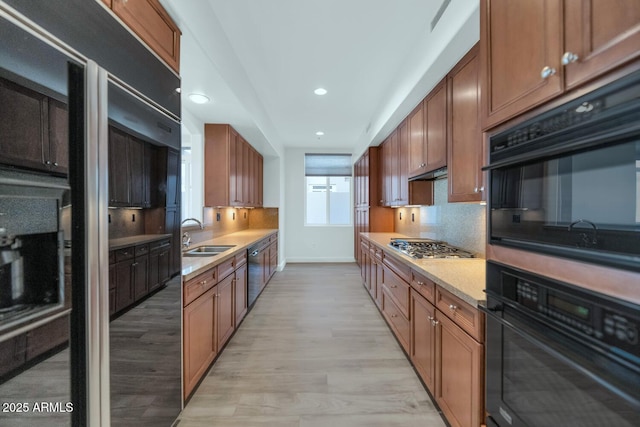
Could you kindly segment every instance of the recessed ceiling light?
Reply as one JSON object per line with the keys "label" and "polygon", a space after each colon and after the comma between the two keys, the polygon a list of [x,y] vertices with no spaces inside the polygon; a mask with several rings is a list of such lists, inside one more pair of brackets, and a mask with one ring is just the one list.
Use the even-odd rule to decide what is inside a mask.
{"label": "recessed ceiling light", "polygon": [[323,88],[318,88],[314,90],[314,93],[317,95],[325,95],[327,92],[327,90]]}
{"label": "recessed ceiling light", "polygon": [[202,104],[206,103],[210,101],[209,97],[203,94],[193,93],[192,93],[188,95],[188,96],[191,101],[197,104]]}
{"label": "recessed ceiling light", "polygon": [[318,136],[323,136],[324,134],[324,132],[322,131],[317,131],[316,134]]}

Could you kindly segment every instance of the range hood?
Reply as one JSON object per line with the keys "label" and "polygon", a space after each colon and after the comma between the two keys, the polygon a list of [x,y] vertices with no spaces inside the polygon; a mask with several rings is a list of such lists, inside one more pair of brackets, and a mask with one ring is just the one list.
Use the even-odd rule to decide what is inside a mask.
{"label": "range hood", "polygon": [[409,181],[432,181],[445,178],[447,177],[447,168],[446,166],[439,169],[433,170],[420,175],[409,178]]}

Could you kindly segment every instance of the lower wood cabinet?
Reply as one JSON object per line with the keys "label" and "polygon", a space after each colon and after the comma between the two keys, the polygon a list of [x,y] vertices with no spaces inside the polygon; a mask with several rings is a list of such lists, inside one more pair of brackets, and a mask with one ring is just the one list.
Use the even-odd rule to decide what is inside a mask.
{"label": "lower wood cabinet", "polygon": [[235,275],[231,274],[218,283],[216,296],[217,310],[216,322],[217,334],[217,348],[221,349],[233,333],[235,325],[233,294]]}
{"label": "lower wood cabinet", "polygon": [[216,302],[217,288],[213,287],[190,304],[184,308],[183,316],[184,342],[184,391],[185,397],[189,395],[195,387],[214,359],[217,352]]}
{"label": "lower wood cabinet", "polygon": [[[407,354],[423,381],[452,427],[480,427],[484,421],[484,316],[479,310],[438,285],[395,257],[387,256],[385,251],[363,237],[362,254],[363,283],[380,309],[390,328]],[[368,244],[368,251],[363,250]],[[369,263],[368,272],[365,266]]]}
{"label": "lower wood cabinet", "polygon": [[411,309],[412,313],[411,330],[411,350],[410,354],[411,360],[422,379],[432,395],[435,391],[436,342],[435,313],[435,307],[423,297],[412,290],[411,295]]}
{"label": "lower wood cabinet", "polygon": [[184,332],[183,336],[184,360],[184,399],[189,397],[206,371],[232,335],[239,324],[247,313],[247,253],[243,252],[221,262],[183,284],[183,322]]}
{"label": "lower wood cabinet", "polygon": [[234,287],[235,320],[236,328],[245,316],[248,310],[247,279],[247,266],[246,262],[235,270]]}
{"label": "lower wood cabinet", "polygon": [[121,311],[131,306],[167,282],[170,278],[170,257],[171,239],[164,239],[158,241],[114,250],[110,252],[109,281],[109,308],[110,316],[116,315]]}
{"label": "lower wood cabinet", "polygon": [[452,427],[480,426],[484,421],[483,396],[484,392],[483,371],[483,345],[474,340],[451,320],[436,309],[436,362],[435,366],[436,376],[436,387],[434,395],[437,403]]}

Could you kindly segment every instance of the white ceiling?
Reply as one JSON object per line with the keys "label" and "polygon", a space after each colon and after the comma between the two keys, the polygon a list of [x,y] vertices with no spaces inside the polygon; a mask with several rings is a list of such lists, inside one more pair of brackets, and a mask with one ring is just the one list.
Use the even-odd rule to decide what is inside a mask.
{"label": "white ceiling", "polygon": [[[255,147],[265,155],[281,155],[285,147],[343,148],[357,155],[367,146],[379,144],[479,38],[479,0],[452,0],[433,31],[429,25],[444,0],[161,0],[182,31],[181,66],[183,108],[198,121],[208,123],[230,123]],[[209,104],[195,105],[185,97],[192,92],[204,93],[213,99]],[[318,96],[312,92],[319,86],[328,90],[328,95]],[[326,135],[317,137],[315,131],[323,131]]]}

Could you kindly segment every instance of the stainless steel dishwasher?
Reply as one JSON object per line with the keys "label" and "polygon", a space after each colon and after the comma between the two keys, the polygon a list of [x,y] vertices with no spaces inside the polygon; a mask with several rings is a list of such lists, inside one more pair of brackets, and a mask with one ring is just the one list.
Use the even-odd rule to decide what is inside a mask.
{"label": "stainless steel dishwasher", "polygon": [[252,306],[264,287],[266,282],[267,276],[264,271],[268,268],[269,258],[267,249],[269,245],[269,237],[260,241],[248,249],[248,308]]}

